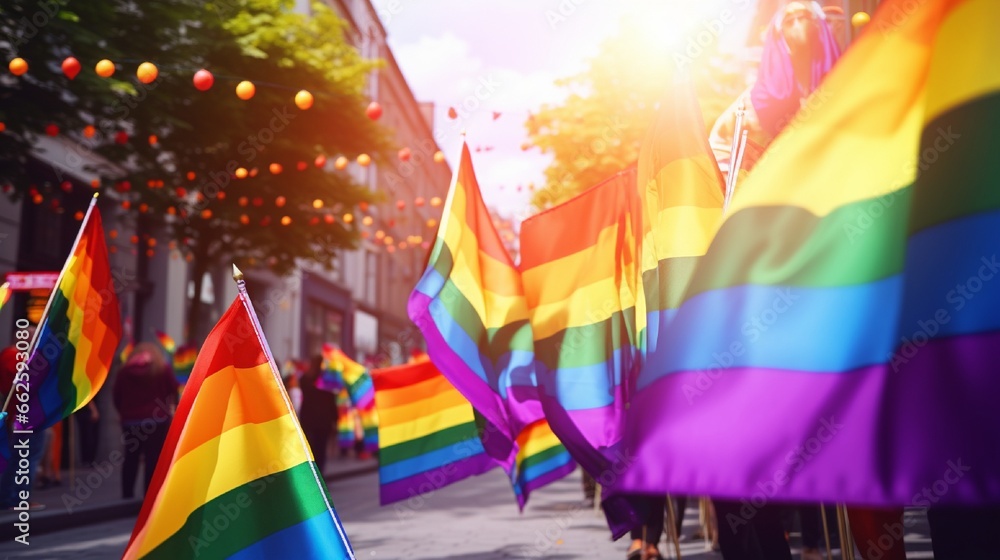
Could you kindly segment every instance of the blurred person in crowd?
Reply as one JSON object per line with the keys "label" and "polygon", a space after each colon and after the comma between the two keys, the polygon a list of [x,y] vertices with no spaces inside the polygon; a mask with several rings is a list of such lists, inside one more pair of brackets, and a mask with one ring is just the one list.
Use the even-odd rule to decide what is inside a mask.
{"label": "blurred person in crowd", "polygon": [[[7,509],[18,506],[20,490],[31,490],[35,478],[46,440],[46,430],[38,430],[25,437],[20,435],[15,439],[10,433],[13,421],[13,415],[7,419],[2,429],[7,430],[10,459],[0,479],[0,505]],[[17,371],[17,364],[23,360],[19,359],[18,351],[13,345],[0,350],[0,390],[5,398],[12,389]],[[23,439],[28,445],[28,470],[26,478],[17,476],[18,451],[13,446]],[[19,401],[16,394],[8,406],[12,411]],[[43,509],[44,505],[32,502],[29,507],[33,509]]]}
{"label": "blurred person in crowd", "polygon": [[724,172],[728,172],[736,123],[736,113],[741,105],[745,111],[742,126],[748,130],[748,143],[761,149],[767,146],[806,103],[807,99],[819,86],[839,58],[841,50],[824,11],[814,2],[793,1],[779,10],[766,29],[761,60],[756,81],[733,102],[716,121],[710,133],[709,142]]}
{"label": "blurred person in crowd", "polygon": [[122,499],[133,499],[140,459],[144,462],[144,491],[148,489],[172,419],[173,408],[176,403],[179,384],[171,369],[167,366],[163,354],[157,345],[145,342],[137,345],[122,368],[118,371],[113,390],[113,402],[120,415],[122,430],[122,440],[125,445],[125,456],[122,468]]}
{"label": "blurred person in crowd", "polygon": [[76,424],[74,428],[78,431],[78,438],[80,449],[80,459],[84,465],[90,465],[95,462],[98,447],[99,435],[99,423],[100,415],[95,400],[90,401],[87,406],[73,414]]}
{"label": "blurred person in crowd", "polygon": [[42,489],[62,484],[61,474],[64,438],[63,439],[64,423],[60,421],[46,430],[47,435],[38,471],[38,487]]}
{"label": "blurred person in crowd", "polygon": [[630,531],[631,543],[627,551],[627,560],[663,560],[658,548],[664,529],[664,515],[666,503],[666,496],[661,497],[643,496],[636,496],[632,498],[634,504],[642,503],[645,511],[645,522]]}
{"label": "blurred person in crowd", "polygon": [[302,394],[302,401],[299,417],[300,423],[305,436],[311,448],[317,466],[322,474],[325,467],[329,440],[337,414],[336,394],[316,388],[317,381],[322,373],[323,359],[321,355],[316,355],[311,359],[308,370],[300,378],[300,387]]}

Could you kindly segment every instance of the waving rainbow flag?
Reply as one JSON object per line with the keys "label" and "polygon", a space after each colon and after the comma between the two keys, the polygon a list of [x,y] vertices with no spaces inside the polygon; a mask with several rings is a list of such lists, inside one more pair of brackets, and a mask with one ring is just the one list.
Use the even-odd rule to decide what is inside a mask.
{"label": "waving rainbow flag", "polygon": [[182,387],[187,383],[190,375],[195,364],[198,353],[198,349],[193,346],[180,346],[172,358],[172,368],[179,383]]}
{"label": "waving rainbow flag", "polygon": [[31,349],[27,364],[30,384],[27,422],[18,422],[15,414],[14,428],[40,430],[55,424],[86,405],[104,384],[122,334],[119,306],[111,276],[101,216],[94,198],[91,203],[69,257],[52,292]]}
{"label": "waving rainbow flag", "polygon": [[374,371],[375,399],[381,421],[379,432],[381,443],[379,458],[380,503],[385,505],[437,490],[460,480],[483,473],[497,466],[496,462],[487,456],[480,439],[473,408],[430,361],[423,361]]}
{"label": "waving rainbow flag", "polygon": [[522,272],[535,343],[535,371],[539,385],[544,388],[540,396],[548,423],[585,469],[597,476],[607,467],[602,451],[620,442],[628,378],[634,377],[640,345],[636,328],[636,308],[641,292],[639,282],[638,238],[642,219],[634,169],[619,174],[573,198],[524,222],[521,229]]}
{"label": "waving rainbow flag", "polygon": [[520,272],[507,254],[481,196],[467,145],[463,144],[460,162],[453,179],[436,240],[423,276],[412,293],[408,306],[409,315],[425,336],[430,357],[445,376],[470,402],[484,420],[482,439],[485,451],[504,468],[511,480],[519,505],[523,507],[531,490],[569,473],[574,465],[566,455],[555,452],[539,398],[535,372],[532,330]]}
{"label": "waving rainbow flag", "polygon": [[300,427],[244,290],[236,299],[206,339],[177,410],[125,554],[124,559],[241,558],[354,559],[353,552]]}
{"label": "waving rainbow flag", "polygon": [[346,389],[353,407],[357,410],[363,433],[364,448],[370,453],[378,451],[378,416],[374,401],[374,388],[371,376],[367,368],[352,360],[337,347],[329,344],[324,344],[322,350],[323,361],[322,374],[317,380],[317,387],[331,392]]}
{"label": "waving rainbow flag", "polygon": [[156,331],[155,335],[158,341],[167,353],[172,355],[176,352],[177,348],[176,344],[173,338],[167,334],[160,331]]}
{"label": "waving rainbow flag", "polygon": [[533,376],[533,342],[520,274],[505,250],[481,195],[467,145],[463,145],[459,165],[455,172],[427,268],[410,297],[407,313],[425,336],[429,356],[442,372],[484,418],[490,435],[484,442],[487,452],[509,472],[513,469],[516,455],[515,440],[524,428],[543,417]]}
{"label": "waving rainbow flag", "polygon": [[748,498],[766,489],[768,499],[904,505],[948,472],[955,481],[938,503],[996,503],[1000,498],[1000,432],[982,428],[1000,424],[994,397],[1000,390],[996,369],[1000,345],[1000,263],[995,259],[1000,220],[1000,162],[991,151],[1000,143],[1000,69],[991,53],[999,52],[1000,3],[990,0],[947,0],[919,3],[888,0],[807,104],[808,108],[775,141],[735,195],[729,212],[705,255],[694,261],[691,279],[659,333],[656,367],[642,370],[627,422],[626,443],[637,459],[619,484],[624,490],[648,493],[674,492]]}

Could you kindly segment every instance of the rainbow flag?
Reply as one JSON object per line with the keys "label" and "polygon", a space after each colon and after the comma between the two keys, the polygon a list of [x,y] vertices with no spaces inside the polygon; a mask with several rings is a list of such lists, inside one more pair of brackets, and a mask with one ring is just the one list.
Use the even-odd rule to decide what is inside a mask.
{"label": "rainbow flag", "polygon": [[625,444],[636,457],[618,486],[625,491],[655,494],[667,492],[748,498],[766,492],[767,499],[904,505],[944,476],[954,482],[936,503],[995,504],[1000,498],[1000,432],[983,428],[999,424],[995,397],[1000,391],[996,368],[1000,343],[1000,264],[995,258],[1000,219],[1000,161],[991,153],[1000,142],[1000,68],[991,54],[1000,51],[995,22],[1000,20],[1000,4],[992,0],[947,0],[918,3],[888,0],[809,101],[806,110],[781,133],[740,188],[708,251],[694,262],[690,280],[657,338],[665,342],[656,367],[642,370],[628,416]]}
{"label": "rainbow flag", "polygon": [[374,405],[374,391],[371,376],[364,366],[352,360],[337,347],[329,344],[324,344],[322,349],[323,365],[323,374],[317,382],[317,387],[323,389],[321,383],[325,386],[327,382],[323,380],[329,375],[339,381],[338,390],[340,385],[346,385],[354,406],[359,409],[364,409]]}
{"label": "rainbow flag", "polygon": [[12,292],[9,282],[4,282],[0,287],[0,310],[8,302],[11,296]]}
{"label": "rainbow flag", "polygon": [[187,384],[190,375],[195,364],[198,353],[198,349],[193,346],[180,346],[173,355],[172,360],[172,368],[179,383],[182,387]]}
{"label": "rainbow flag", "polygon": [[52,292],[31,349],[27,364],[31,397],[28,403],[27,422],[14,420],[15,429],[43,429],[55,424],[86,405],[104,384],[122,334],[117,296],[114,292],[101,216],[93,199],[71,253]]}
{"label": "rainbow flag", "polygon": [[531,491],[567,476],[575,469],[576,464],[568,451],[554,432],[546,419],[541,419],[523,429],[517,439],[518,454],[515,460],[515,468],[510,475],[515,494],[520,507],[523,508]]}
{"label": "rainbow flag", "polygon": [[120,353],[119,358],[121,363],[125,363],[132,352],[134,348],[134,340],[132,334],[131,316],[125,319],[123,327],[123,336],[126,341]]}
{"label": "rainbow flag", "polygon": [[167,334],[160,331],[156,331],[155,335],[158,341],[168,354],[174,355],[177,349],[174,339]]}
{"label": "rainbow flag", "polygon": [[229,558],[354,558],[351,547],[302,432],[245,292],[241,292],[207,337],[182,397],[125,553],[124,559]]}
{"label": "rainbow flag", "polygon": [[[324,390],[330,390],[334,388],[346,387],[352,406],[357,410],[363,433],[364,449],[371,453],[378,451],[378,417],[374,401],[374,388],[371,376],[367,368],[347,357],[338,347],[325,343],[322,350],[323,362],[323,373],[317,381],[317,388]],[[330,378],[337,380],[332,384],[328,382]]]}
{"label": "rainbow flag", "polygon": [[465,396],[484,419],[489,437],[484,441],[486,452],[511,473],[517,453],[515,442],[522,429],[543,417],[533,376],[534,352],[530,325],[520,274],[504,247],[481,196],[467,145],[463,144],[460,161],[453,178],[435,241],[425,272],[410,296],[407,314],[424,335],[430,357],[452,384]]}
{"label": "rainbow flag", "polygon": [[437,490],[457,481],[483,473],[497,466],[495,461],[487,456],[481,441],[472,406],[449,382],[429,360],[374,371],[375,400],[381,420],[379,431],[381,442],[379,457],[380,503],[385,505]]}
{"label": "rainbow flag", "polygon": [[607,466],[601,451],[620,441],[628,380],[637,366],[639,342],[636,330],[636,307],[640,297],[638,248],[641,218],[635,171],[629,169],[551,209],[523,221],[521,232],[521,268],[534,338],[536,374],[545,415],[552,428],[586,470],[597,477]]}
{"label": "rainbow flag", "polygon": [[350,400],[349,394],[346,388],[342,388],[337,394],[336,404],[338,409],[337,432],[338,445],[343,450],[348,450],[353,449],[356,438],[355,425],[356,427],[356,416]]}

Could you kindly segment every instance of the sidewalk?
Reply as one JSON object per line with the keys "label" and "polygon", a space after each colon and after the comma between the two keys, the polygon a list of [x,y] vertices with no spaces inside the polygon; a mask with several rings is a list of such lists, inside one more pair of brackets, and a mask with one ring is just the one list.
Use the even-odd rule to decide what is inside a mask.
{"label": "sidewalk", "polygon": [[[29,511],[31,535],[48,533],[121,518],[138,515],[142,502],[141,498],[126,500],[121,499],[121,468],[104,459],[95,463],[95,468],[79,469],[72,475],[73,485],[68,471],[64,471],[62,485],[55,487],[31,490],[30,502],[46,505],[45,509]],[[378,464],[376,459],[360,460],[353,457],[341,458],[333,454],[327,462],[324,477],[329,483],[377,471]],[[9,511],[0,511],[0,540],[10,540],[19,534],[15,526],[19,512]],[[140,471],[140,479],[137,483],[137,492],[142,480]]]}

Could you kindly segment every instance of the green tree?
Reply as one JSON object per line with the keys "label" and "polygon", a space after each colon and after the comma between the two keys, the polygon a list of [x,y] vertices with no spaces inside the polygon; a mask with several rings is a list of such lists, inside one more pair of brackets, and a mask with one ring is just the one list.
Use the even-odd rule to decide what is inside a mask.
{"label": "green tree", "polygon": [[[568,95],[561,104],[543,106],[527,120],[526,126],[531,145],[554,157],[545,173],[545,184],[535,192],[531,203],[540,210],[557,205],[637,162],[641,142],[658,104],[672,80],[677,63],[671,56],[652,56],[648,34],[636,20],[624,19],[618,34],[606,40],[582,73],[556,81],[557,85],[567,90]],[[695,82],[708,128],[744,87],[741,74],[726,64],[730,62],[714,51],[700,55],[686,70]]]}
{"label": "green tree", "polygon": [[[367,153],[378,161],[388,158],[387,135],[364,115],[364,76],[378,63],[362,59],[344,37],[345,22],[323,4],[313,4],[310,16],[291,12],[294,3],[286,0],[242,0],[222,3],[184,0],[148,3],[114,2],[109,10],[96,10],[88,2],[65,2],[56,18],[68,23],[58,37],[48,38],[52,25],[39,30],[46,41],[61,45],[85,64],[80,76],[68,84],[59,72],[34,77],[34,67],[61,60],[62,52],[32,53],[41,63],[32,66],[33,88],[51,92],[41,112],[75,130],[90,122],[99,130],[90,145],[112,162],[122,162],[124,177],[103,169],[105,189],[113,189],[141,232],[163,232],[191,261],[191,278],[200,294],[200,281],[212,266],[233,262],[267,266],[278,274],[288,273],[301,258],[330,267],[337,252],[358,242],[353,224],[345,224],[342,215],[374,195],[343,173],[314,165],[316,156]],[[147,86],[136,79],[134,70],[142,60],[157,64],[160,76]],[[120,68],[111,79],[99,78],[92,72],[97,57],[120,61]],[[196,91],[191,76],[201,67],[212,71],[216,84],[207,92]],[[238,81],[249,80],[256,85],[256,96],[242,101],[233,92]],[[198,333],[200,298],[194,297],[188,314],[188,332]],[[312,93],[316,102],[309,110],[299,110],[293,98],[301,88]],[[81,57],[76,48],[80,37],[94,37],[94,47]],[[81,88],[73,100],[59,100],[67,85]],[[35,125],[24,131],[22,145],[30,145]],[[250,171],[246,179],[237,179],[237,169]],[[128,133],[128,142],[115,142],[116,135]]]}

